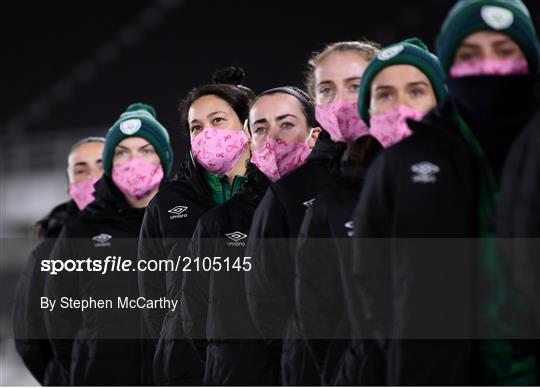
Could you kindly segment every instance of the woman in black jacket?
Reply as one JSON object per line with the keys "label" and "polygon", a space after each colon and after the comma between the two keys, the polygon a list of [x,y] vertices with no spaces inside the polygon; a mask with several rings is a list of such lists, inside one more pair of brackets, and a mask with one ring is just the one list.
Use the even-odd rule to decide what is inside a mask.
{"label": "woman in black jacket", "polygon": [[250,259],[245,256],[245,243],[255,210],[270,183],[286,172],[282,161],[276,164],[278,174],[257,156],[268,156],[256,151],[270,144],[277,148],[284,142],[298,144],[292,147],[283,146],[281,150],[276,150],[277,160],[294,160],[298,163],[288,164],[287,169],[292,169],[302,162],[302,154],[306,157],[310,147],[305,143],[312,138],[313,128],[309,126],[315,122],[313,106],[305,93],[295,87],[279,87],[264,92],[256,98],[250,111],[251,146],[255,155],[248,167],[247,182],[243,189],[229,200],[213,209],[200,218],[190,245],[190,257],[220,257],[218,267],[213,271],[184,272],[182,308],[182,317],[186,334],[194,339],[208,339],[204,385],[279,385],[280,350],[263,342],[251,320],[247,306],[244,282],[244,272],[251,269]]}
{"label": "woman in black jacket", "polygon": [[[318,120],[335,141],[347,143],[347,148],[340,162],[340,178],[332,185],[317,196],[313,205],[307,209],[299,235],[295,259],[295,296],[300,328],[316,364],[323,385],[350,385],[362,382],[346,377],[338,371],[349,343],[346,339],[349,335],[350,326],[346,317],[342,282],[346,281],[352,247],[352,211],[356,202],[365,171],[371,160],[381,148],[378,142],[368,134],[368,128],[359,117],[357,109],[358,89],[362,74],[369,62],[378,51],[377,46],[369,41],[357,42],[339,42],[330,45],[311,59],[309,74],[306,85],[315,100]],[[360,370],[361,359],[352,356],[353,352],[349,350],[347,355],[351,369]]]}
{"label": "woman in black jacket", "polygon": [[[201,86],[191,90],[180,104],[181,124],[190,137],[191,148],[180,170],[170,184],[161,191],[147,208],[141,230],[138,255],[139,260],[150,258],[176,259],[187,255],[187,248],[198,220],[206,211],[230,198],[245,183],[246,163],[250,156],[247,138],[243,130],[243,122],[248,119],[249,106],[254,96],[253,92],[240,84],[244,74],[240,68],[229,68],[215,74],[216,83]],[[185,340],[179,310],[167,311],[161,308],[145,312],[145,317],[150,336],[155,339],[159,338],[154,359],[154,382],[159,385],[202,385],[204,367],[193,347]],[[170,299],[181,300],[182,273],[171,271],[166,273],[158,272],[139,272],[139,287],[141,295],[151,298],[166,297]],[[227,147],[229,139],[237,143],[241,147]],[[219,151],[220,142],[226,154]]]}
{"label": "woman in black jacket", "polygon": [[[389,383],[421,385],[519,384],[535,382],[535,362],[524,342],[512,341],[528,334],[519,319],[521,306],[495,243],[495,210],[499,211],[498,191],[515,193],[515,188],[500,180],[500,172],[508,166],[508,150],[519,143],[519,135],[536,110],[534,88],[538,65],[538,42],[531,18],[522,1],[503,1],[473,0],[458,2],[446,17],[437,41],[437,51],[446,75],[449,98],[421,122],[409,124],[414,135],[384,152],[370,170],[355,215],[355,232],[359,238],[356,244],[354,274],[361,296],[359,300],[372,335],[379,339],[396,338],[387,345]],[[380,245],[364,238],[391,238]],[[415,243],[407,237],[422,237]],[[519,176],[519,168],[511,172]]]}
{"label": "woman in black jacket", "polygon": [[[65,381],[70,385],[147,385],[152,383],[148,342],[143,340],[141,315],[138,308],[121,306],[120,300],[134,300],[139,296],[135,267],[120,271],[104,266],[112,260],[135,260],[137,252],[137,240],[145,208],[170,171],[173,156],[167,131],[157,120],[154,109],[147,105],[138,103],[130,105],[108,132],[103,153],[104,176],[95,184],[95,200],[75,218],[66,223],[50,255],[51,267],[58,268],[58,262],[65,264],[65,268],[47,278],[44,295],[50,302],[49,308],[45,309],[45,320],[53,348],[55,359],[61,366]],[[87,264],[77,268],[72,265],[77,260],[84,260]]]}
{"label": "woman in black jacket", "polygon": [[28,369],[37,381],[42,385],[66,385],[59,367],[55,362],[45,326],[43,311],[40,307],[40,298],[43,294],[46,273],[40,270],[42,261],[48,257],[64,224],[92,201],[93,184],[100,178],[103,172],[102,165],[102,155],[104,138],[98,137],[90,137],[79,140],[72,146],[68,156],[67,176],[69,185],[68,192],[73,199],[56,207],[44,218],[36,224],[36,234],[42,240],[32,252],[27,262],[25,269],[18,282],[15,294],[13,312],[13,324],[15,343],[16,348]]}

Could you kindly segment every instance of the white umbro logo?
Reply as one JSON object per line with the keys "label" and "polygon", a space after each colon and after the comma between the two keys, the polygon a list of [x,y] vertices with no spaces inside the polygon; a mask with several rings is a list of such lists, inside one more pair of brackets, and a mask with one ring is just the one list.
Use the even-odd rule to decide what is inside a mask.
{"label": "white umbro logo", "polygon": [[411,171],[416,174],[412,176],[412,181],[415,183],[435,183],[437,180],[436,173],[440,172],[440,168],[436,165],[430,162],[422,162],[411,166]]}
{"label": "white umbro logo", "polygon": [[352,220],[350,221],[349,221],[344,224],[345,228],[347,228],[348,229],[347,234],[348,237],[353,237],[354,235],[354,221]]}
{"label": "white umbro logo", "polygon": [[183,213],[189,208],[186,206],[177,206],[173,208],[167,211],[172,214],[174,215],[170,216],[170,219],[185,218],[188,216],[187,213]]}
{"label": "white umbro logo", "polygon": [[249,236],[241,232],[237,231],[234,232],[225,234],[225,236],[229,238],[233,242],[229,241],[228,240],[227,245],[232,246],[245,246],[245,242],[240,241],[245,239]]}
{"label": "white umbro logo", "polygon": [[103,233],[100,234],[93,237],[92,238],[95,242],[94,246],[97,247],[104,247],[109,246],[112,244],[108,241],[113,237],[111,235]]}
{"label": "white umbro logo", "polygon": [[309,207],[313,205],[315,201],[315,198],[313,198],[309,200],[304,202],[303,203],[304,206]]}

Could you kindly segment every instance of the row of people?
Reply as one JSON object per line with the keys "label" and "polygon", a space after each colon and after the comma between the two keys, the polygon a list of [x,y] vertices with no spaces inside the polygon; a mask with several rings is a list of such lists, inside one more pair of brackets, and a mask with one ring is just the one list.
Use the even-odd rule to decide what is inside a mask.
{"label": "row of people", "polygon": [[[520,0],[460,0],[448,14],[437,40],[437,57],[416,37],[383,48],[369,41],[334,43],[309,60],[305,92],[292,86],[269,89],[257,96],[241,83],[243,72],[235,67],[216,74],[214,83],[193,88],[180,103],[181,124],[192,146],[178,173],[169,181],[173,158],[167,131],[157,120],[154,109],[144,104],[132,104],[107,133],[102,156],[104,176],[95,184],[94,201],[66,222],[49,256],[64,260],[76,257],[121,256],[146,260],[151,258],[204,257],[250,257],[252,266],[247,271],[145,271],[108,274],[70,273],[52,276],[36,272],[41,251],[29,266],[25,280],[20,282],[15,312],[18,349],[31,371],[41,383],[99,385],[383,385],[536,384],[536,345],[529,341],[537,297],[531,244],[497,245],[496,237],[535,237],[537,189],[535,145],[538,137],[536,88],[539,48],[533,21]],[[40,292],[50,299],[123,296],[179,300],[178,309],[108,310],[38,310],[36,297]],[[27,327],[30,317],[37,328]]]}

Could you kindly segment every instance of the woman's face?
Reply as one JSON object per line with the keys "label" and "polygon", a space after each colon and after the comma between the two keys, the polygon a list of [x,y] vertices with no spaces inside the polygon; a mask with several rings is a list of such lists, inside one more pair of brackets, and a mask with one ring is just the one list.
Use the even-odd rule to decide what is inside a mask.
{"label": "woman's face", "polygon": [[514,40],[507,35],[502,33],[491,31],[478,31],[466,37],[461,43],[457,49],[454,59],[454,64],[484,60],[489,59],[524,59],[525,57],[521,49]]}
{"label": "woman's face", "polygon": [[188,121],[190,132],[190,139],[192,140],[205,128],[210,128],[236,130],[240,131],[244,128],[237,114],[226,101],[214,95],[205,95],[195,100],[191,105],[188,112]]}
{"label": "woman's face", "polygon": [[258,99],[250,109],[249,120],[251,131],[251,138],[253,150],[257,148],[268,139],[281,140],[289,142],[301,143],[306,141],[310,131],[301,103],[294,96],[284,93],[278,93],[270,95],[266,95]]}
{"label": "woman's face", "polygon": [[349,51],[333,52],[321,61],[314,71],[315,87],[315,97],[317,105],[324,105],[336,101],[357,101],[358,97],[358,91],[361,77],[369,62],[357,52],[351,50]]}
{"label": "woman's face", "polygon": [[114,166],[123,164],[133,159],[142,159],[154,165],[161,165],[160,159],[153,146],[146,139],[139,137],[128,137],[121,141],[116,147],[114,152],[113,165]]}
{"label": "woman's face", "polygon": [[68,165],[67,169],[69,184],[77,183],[92,178],[100,178],[103,173],[102,156],[104,145],[102,142],[87,142],[89,143],[84,143],[75,148],[68,156]]}
{"label": "woman's face", "polygon": [[437,105],[436,98],[430,82],[424,73],[414,66],[408,65],[394,65],[385,68],[375,76],[371,84],[370,114],[373,115],[385,112],[395,107],[402,105],[409,107],[420,112],[426,113]]}

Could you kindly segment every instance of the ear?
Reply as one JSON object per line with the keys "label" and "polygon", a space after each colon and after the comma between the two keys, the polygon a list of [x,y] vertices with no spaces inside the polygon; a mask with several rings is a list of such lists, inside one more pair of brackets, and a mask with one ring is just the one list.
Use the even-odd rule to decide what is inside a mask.
{"label": "ear", "polygon": [[252,138],[251,133],[249,129],[249,122],[247,118],[244,122],[243,129],[244,134],[245,134],[248,139],[248,143],[250,151],[252,151]]}
{"label": "ear", "polygon": [[308,139],[308,141],[307,143],[310,148],[314,148],[315,145],[320,134],[321,134],[322,130],[320,127],[314,127],[311,131],[311,133]]}

